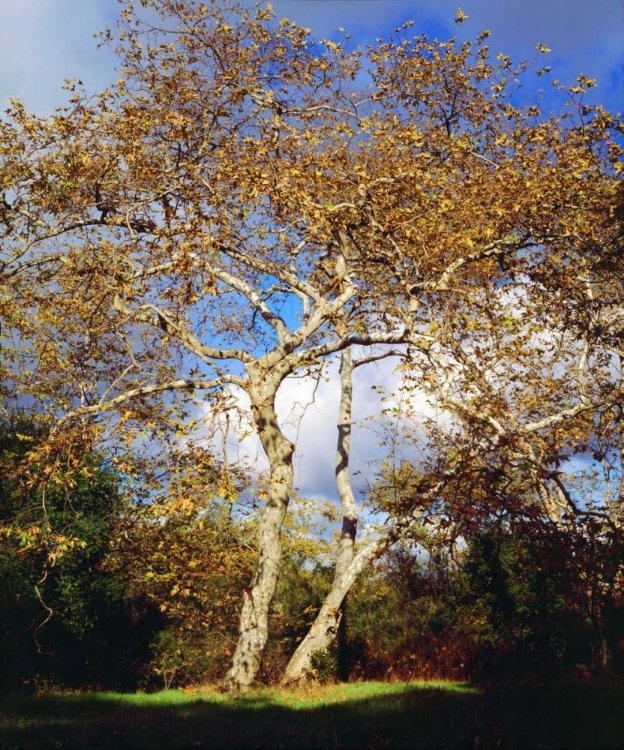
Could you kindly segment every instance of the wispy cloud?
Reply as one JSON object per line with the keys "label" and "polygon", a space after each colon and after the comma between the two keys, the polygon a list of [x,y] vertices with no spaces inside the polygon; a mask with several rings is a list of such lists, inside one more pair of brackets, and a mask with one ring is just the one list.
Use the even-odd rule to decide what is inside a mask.
{"label": "wispy cloud", "polygon": [[113,23],[117,14],[118,6],[114,0],[20,0],[0,0],[0,106],[5,109],[10,98],[20,98],[29,109],[45,115],[66,101],[66,93],[61,90],[66,78],[80,78],[91,91],[109,83],[114,75],[115,60],[109,49],[97,50],[97,40],[93,38],[94,33]]}

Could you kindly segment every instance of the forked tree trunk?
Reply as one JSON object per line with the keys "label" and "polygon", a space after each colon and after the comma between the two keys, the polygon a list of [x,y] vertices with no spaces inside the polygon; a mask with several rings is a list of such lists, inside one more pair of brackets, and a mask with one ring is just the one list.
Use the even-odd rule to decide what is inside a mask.
{"label": "forked tree trunk", "polygon": [[270,478],[267,501],[258,527],[258,563],[251,585],[244,593],[239,628],[239,636],[231,666],[223,682],[223,690],[236,693],[249,687],[257,675],[268,636],[268,612],[278,581],[281,557],[281,529],[288,506],[293,484],[292,458],[294,446],[283,434],[278,425],[274,405],[275,388],[269,392],[255,394],[252,398],[252,409],[260,438],[270,464]]}
{"label": "forked tree trunk", "polygon": [[342,532],[338,546],[335,571],[332,588],[312,626],[292,657],[286,669],[282,682],[286,684],[302,679],[311,669],[312,657],[315,652],[325,650],[334,640],[338,633],[341,616],[341,605],[352,583],[347,583],[351,578],[346,574],[353,561],[355,540],[357,531],[358,511],[349,476],[349,461],[352,409],[352,365],[350,349],[345,349],[341,356],[340,374],[341,380],[341,396],[335,469],[337,486],[343,511]]}

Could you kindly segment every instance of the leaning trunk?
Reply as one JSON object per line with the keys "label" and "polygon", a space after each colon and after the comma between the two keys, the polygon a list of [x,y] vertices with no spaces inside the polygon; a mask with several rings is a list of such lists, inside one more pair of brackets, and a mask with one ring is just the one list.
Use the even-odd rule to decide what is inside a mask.
{"label": "leaning trunk", "polygon": [[375,559],[384,552],[399,538],[399,534],[389,533],[382,538],[368,545],[355,555],[340,577],[335,577],[330,591],[323,604],[315,621],[294,654],[289,663],[282,679],[284,685],[296,682],[304,678],[310,672],[313,654],[319,651],[324,651],[334,640],[338,632],[341,614],[341,606],[347,594],[363,570]]}
{"label": "leaning trunk", "polygon": [[[304,679],[310,671],[313,654],[328,648],[336,637],[341,619],[341,607],[349,591],[363,570],[376,559],[387,551],[392,545],[419,525],[425,508],[436,499],[445,486],[454,478],[463,466],[459,461],[454,468],[446,472],[438,482],[420,495],[412,511],[398,517],[392,525],[385,528],[380,537],[367,545],[354,555],[355,525],[350,523],[346,514],[343,520],[343,530],[332,587],[323,604],[315,621],[289,662],[282,680],[283,686]],[[346,494],[342,499],[344,504]]]}
{"label": "leaning trunk", "polygon": [[262,656],[268,637],[268,619],[269,607],[277,586],[281,556],[281,529],[287,509],[292,489],[293,477],[292,458],[294,446],[282,433],[278,425],[274,405],[274,391],[263,398],[261,394],[252,399],[252,408],[259,435],[270,464],[270,478],[268,496],[258,529],[258,564],[250,587],[244,591],[239,628],[239,637],[231,665],[223,684],[224,690],[234,692],[243,690],[251,685],[259,670]]}
{"label": "leaning trunk", "polygon": [[[347,573],[353,559],[358,517],[357,508],[349,476],[349,461],[352,409],[352,371],[351,350],[347,349],[342,352],[340,369],[341,383],[341,396],[335,469],[337,486],[343,511],[342,531],[337,553],[335,570],[332,588],[310,630],[295,652],[288,665],[282,681],[286,684],[302,679],[311,669],[312,657],[315,652],[327,649],[337,636],[342,614],[342,605],[345,597],[355,578],[351,581]],[[345,586],[345,580],[350,582]]]}

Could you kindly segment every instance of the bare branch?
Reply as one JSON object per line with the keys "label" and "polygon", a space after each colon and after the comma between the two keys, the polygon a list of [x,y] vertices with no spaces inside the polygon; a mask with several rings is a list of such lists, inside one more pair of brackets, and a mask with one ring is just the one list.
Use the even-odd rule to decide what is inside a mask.
{"label": "bare branch", "polygon": [[298,292],[315,301],[320,302],[322,298],[321,294],[318,289],[297,276],[284,266],[269,263],[255,258],[251,255],[247,255],[233,248],[229,248],[222,245],[218,248],[225,254],[238,262],[262,273],[274,276],[292,287],[293,291]]}
{"label": "bare branch", "polygon": [[[133,309],[127,306],[121,299],[118,293],[115,293],[113,304],[115,310],[124,314],[126,318],[149,323],[158,328],[168,335],[175,335],[188,350],[196,355],[205,363],[214,366],[213,360],[236,359],[245,363],[254,361],[253,357],[243,350],[230,348],[218,349],[208,346],[199,341],[186,327],[173,320],[170,312],[151,304],[141,306]],[[147,310],[153,311],[154,315],[148,315]]]}
{"label": "bare branch", "polygon": [[224,376],[224,377],[206,381],[189,379],[180,379],[136,387],[108,400],[101,399],[97,404],[76,409],[68,412],[58,420],[52,432],[57,432],[64,423],[79,416],[105,413],[130,400],[158,393],[185,390],[217,390],[228,384],[233,384],[244,388],[246,384],[243,379],[233,376]]}

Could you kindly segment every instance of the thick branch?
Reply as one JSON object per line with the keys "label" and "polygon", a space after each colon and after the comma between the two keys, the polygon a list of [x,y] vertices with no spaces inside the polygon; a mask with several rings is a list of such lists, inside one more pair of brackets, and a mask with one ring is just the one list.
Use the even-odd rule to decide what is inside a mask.
{"label": "thick branch", "polygon": [[[402,331],[394,333],[379,333],[365,334],[353,333],[329,342],[303,350],[297,354],[296,363],[299,364],[320,358],[338,352],[355,345],[360,346],[372,346],[380,344],[395,345],[413,343],[413,334],[411,329],[407,328]],[[422,338],[432,339],[434,337],[427,337],[423,336]]]}
{"label": "thick branch", "polygon": [[245,382],[238,378],[225,377],[207,381],[202,380],[182,379],[167,381],[163,383],[140,386],[131,389],[108,400],[102,400],[95,404],[70,411],[58,420],[53,431],[57,431],[62,424],[76,417],[91,414],[98,414],[107,412],[129,400],[154,394],[178,390],[215,390],[229,384],[241,385]]}
{"label": "thick branch", "polygon": [[[154,305],[143,305],[134,309],[127,306],[121,299],[118,294],[115,294],[113,305],[114,309],[132,319],[142,322],[147,322],[162,330],[166,335],[175,335],[186,348],[206,363],[214,366],[213,360],[236,359],[245,363],[252,362],[253,358],[247,352],[237,349],[216,349],[206,345],[201,342],[183,326],[173,320],[169,311],[163,310]],[[149,315],[148,311],[154,313]],[[231,382],[235,381],[234,377]]]}
{"label": "thick branch", "polygon": [[575,406],[561,411],[541,420],[518,426],[517,430],[521,433],[525,434],[529,434],[560,423],[579,415],[587,411],[595,409],[605,405],[606,401],[602,400],[591,402],[584,399]]}
{"label": "thick branch", "polygon": [[446,290],[451,279],[456,272],[464,265],[491,257],[501,256],[510,250],[516,250],[536,244],[533,242],[528,242],[528,236],[521,239],[497,240],[489,244],[478,252],[461,257],[457,259],[447,267],[438,280],[438,281],[431,285],[432,291],[437,292]]}

